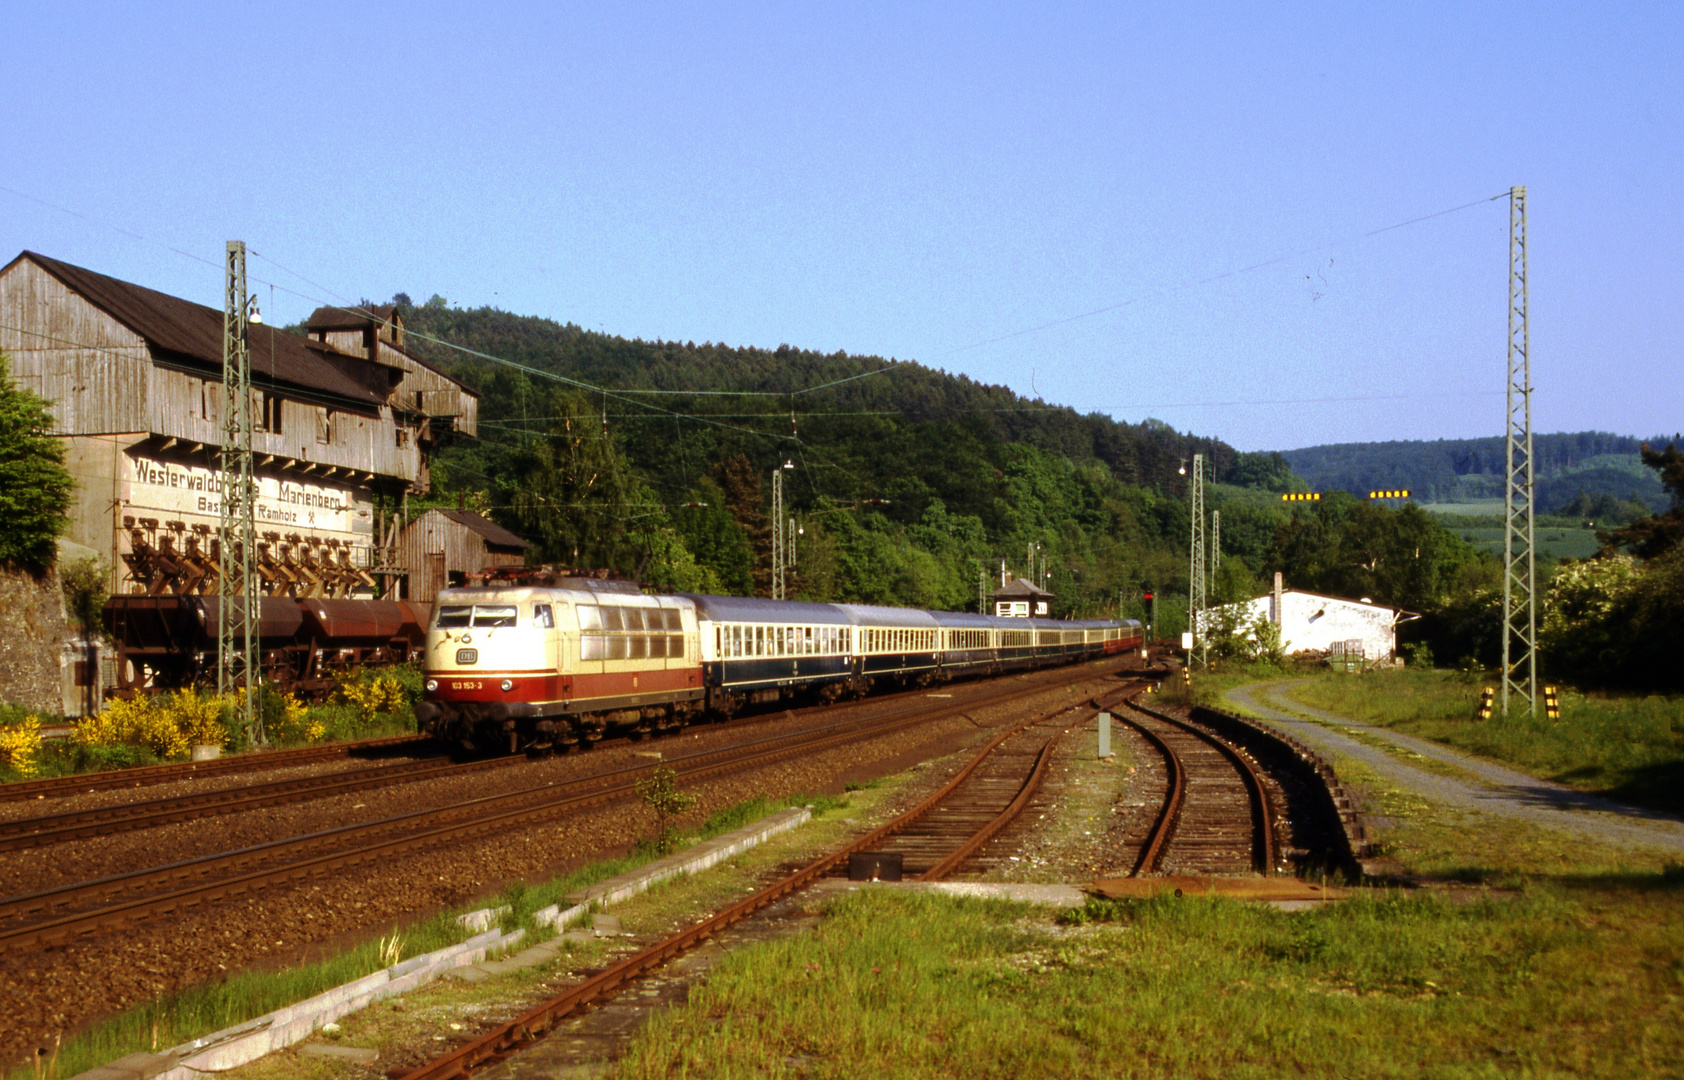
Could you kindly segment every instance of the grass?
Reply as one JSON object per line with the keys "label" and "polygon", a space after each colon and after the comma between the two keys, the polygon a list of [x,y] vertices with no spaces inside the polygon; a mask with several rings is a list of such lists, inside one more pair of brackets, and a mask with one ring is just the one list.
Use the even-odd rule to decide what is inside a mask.
{"label": "grass", "polygon": [[724,959],[684,1007],[654,1020],[614,1071],[621,1078],[782,1076],[1023,1077],[1505,1076],[1510,1075],[1647,1076],[1674,1069],[1684,1042],[1684,926],[1673,917],[1684,880],[1655,873],[1589,885],[1538,881],[1515,895],[1459,899],[1382,890],[1312,912],[1291,913],[1223,900],[1096,901],[1061,921],[1019,905],[863,889],[833,903],[815,934],[755,946]]}
{"label": "grass", "polygon": [[[727,956],[681,1007],[658,1017],[636,1037],[612,1074],[619,1078],[853,1077],[1369,1077],[1628,1076],[1677,1075],[1684,1044],[1684,870],[1657,853],[1571,839],[1549,829],[1441,807],[1393,785],[1353,762],[1334,761],[1343,782],[1361,792],[1384,853],[1413,887],[1365,887],[1348,901],[1298,913],[1218,899],[1094,902],[1064,918],[1022,905],[875,889],[854,891],[831,903],[814,933],[756,945]],[[1200,700],[1266,672],[1229,671],[1194,680]],[[1390,707],[1413,716],[1389,684],[1365,720]],[[1444,724],[1462,706],[1440,687]]]}
{"label": "grass", "polygon": [[[401,960],[459,942],[468,936],[450,915],[441,915],[394,930],[382,940],[371,940],[326,960],[278,970],[249,970],[232,975],[223,981],[182,989],[98,1023],[64,1040],[56,1055],[56,1075],[70,1077],[138,1051],[155,1052],[244,1021],[323,992]],[[37,1075],[26,1067],[10,1071],[8,1080],[19,1080]]]}
{"label": "grass", "polygon": [[1299,701],[1349,719],[1394,729],[1508,763],[1524,771],[1618,800],[1670,813],[1684,813],[1684,697],[1593,697],[1566,690],[1561,696],[1561,721],[1527,717],[1474,721],[1481,685],[1458,673],[1424,669],[1370,672],[1357,676],[1325,675],[1290,688],[1286,693]]}
{"label": "grass", "polygon": [[[548,937],[553,931],[532,926],[531,914],[571,893],[657,859],[653,844],[643,843],[625,857],[597,861],[537,885],[512,884],[498,897],[392,929],[383,937],[363,943],[327,959],[277,970],[239,972],[220,982],[182,989],[95,1024],[65,1040],[57,1053],[56,1076],[69,1077],[137,1051],[158,1051],[270,1012],[407,959],[463,940],[470,935],[456,922],[455,915],[491,904],[512,907],[502,924],[505,930],[526,926],[531,943]],[[845,803],[829,796],[794,796],[784,799],[755,798],[722,810],[681,834],[680,847],[731,831],[786,806],[814,804],[816,814],[834,811]],[[6,1073],[8,1080],[24,1080],[36,1074],[22,1067]]]}

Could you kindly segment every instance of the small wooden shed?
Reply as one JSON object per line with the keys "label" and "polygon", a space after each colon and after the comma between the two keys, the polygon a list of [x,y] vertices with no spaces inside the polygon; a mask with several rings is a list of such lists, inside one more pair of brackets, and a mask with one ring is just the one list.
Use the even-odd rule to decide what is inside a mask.
{"label": "small wooden shed", "polygon": [[461,583],[464,575],[493,567],[524,565],[530,543],[479,514],[469,511],[434,508],[427,511],[406,525],[400,533],[399,544],[404,564],[410,569],[403,599],[432,603],[439,589]]}

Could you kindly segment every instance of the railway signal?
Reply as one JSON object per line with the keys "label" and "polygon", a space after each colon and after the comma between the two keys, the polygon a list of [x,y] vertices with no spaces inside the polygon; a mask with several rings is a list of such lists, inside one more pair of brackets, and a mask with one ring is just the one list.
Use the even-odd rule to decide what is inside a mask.
{"label": "railway signal", "polygon": [[1317,492],[1294,492],[1282,494],[1281,498],[1283,502],[1314,501],[1319,501],[1321,498],[1321,493]]}

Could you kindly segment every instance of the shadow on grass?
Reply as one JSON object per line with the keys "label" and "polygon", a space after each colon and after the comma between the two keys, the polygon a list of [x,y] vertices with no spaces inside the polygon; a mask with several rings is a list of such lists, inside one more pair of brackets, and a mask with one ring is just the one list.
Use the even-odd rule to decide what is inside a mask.
{"label": "shadow on grass", "polygon": [[1607,798],[1676,816],[1684,816],[1684,760],[1647,765],[1628,770],[1626,782],[1601,792]]}
{"label": "shadow on grass", "polygon": [[[1669,864],[1659,871],[1620,870],[1573,873],[1531,873],[1502,868],[1472,864],[1446,869],[1415,878],[1416,882],[1454,883],[1512,889],[1527,883],[1549,884],[1580,892],[1607,891],[1628,891],[1684,893],[1684,864]],[[1386,885],[1394,883],[1382,880],[1376,884]]]}

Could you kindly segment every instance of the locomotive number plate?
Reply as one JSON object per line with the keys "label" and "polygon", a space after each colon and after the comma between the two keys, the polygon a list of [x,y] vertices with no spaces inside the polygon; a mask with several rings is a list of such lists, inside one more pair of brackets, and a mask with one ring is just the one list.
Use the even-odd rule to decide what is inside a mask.
{"label": "locomotive number plate", "polygon": [[472,664],[477,662],[477,649],[467,648],[457,650],[456,659],[457,664]]}

